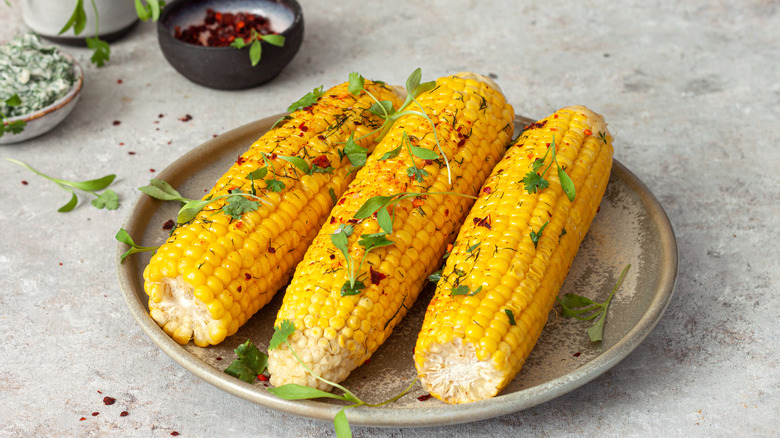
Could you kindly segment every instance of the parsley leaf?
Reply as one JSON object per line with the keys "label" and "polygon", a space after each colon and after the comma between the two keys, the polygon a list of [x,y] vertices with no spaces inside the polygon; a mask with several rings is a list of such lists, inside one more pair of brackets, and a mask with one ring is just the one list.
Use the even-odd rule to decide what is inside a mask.
{"label": "parsley leaf", "polygon": [[267,366],[268,356],[264,354],[249,340],[240,345],[234,350],[239,358],[235,360],[223,371],[226,373],[248,383],[253,383],[258,374],[263,373]]}
{"label": "parsley leaf", "polygon": [[86,38],[87,47],[94,51],[90,61],[98,67],[103,67],[105,63],[110,60],[110,56],[111,50],[109,44],[105,41],[100,39],[98,36]]}
{"label": "parsley leaf", "polygon": [[287,112],[292,112],[300,108],[310,106],[316,103],[319,98],[324,94],[323,86],[313,89],[313,91],[308,93],[301,98],[297,101],[292,104],[287,108]]}
{"label": "parsley leaf", "polygon": [[351,94],[356,96],[360,94],[360,93],[364,88],[365,80],[362,75],[356,72],[351,72],[349,75],[349,81],[348,90]]}
{"label": "parsley leaf", "polygon": [[350,281],[351,280],[347,280],[343,285],[340,292],[341,296],[345,296],[356,295],[360,293],[366,287],[364,283],[359,280],[355,280],[353,285]]}
{"label": "parsley leaf", "polygon": [[112,190],[108,189],[99,194],[97,198],[92,200],[91,204],[98,209],[115,210],[119,207],[119,198],[116,192]]}
{"label": "parsley leaf", "polygon": [[280,326],[274,327],[274,332],[270,341],[269,344],[268,350],[271,351],[277,348],[283,343],[287,343],[288,337],[293,334],[296,328],[293,322],[286,319],[281,322]]}
{"label": "parsley leaf", "polygon": [[266,188],[274,192],[280,192],[286,187],[284,183],[281,181],[277,179],[273,178],[270,178],[265,180],[266,184]]}
{"label": "parsley leaf", "polygon": [[235,194],[227,198],[226,205],[222,207],[222,211],[233,219],[236,220],[240,220],[244,212],[256,211],[260,206],[260,202],[250,200],[239,194]]}
{"label": "parsley leaf", "polygon": [[366,234],[361,235],[358,241],[359,245],[364,247],[365,251],[368,252],[374,249],[381,247],[393,245],[395,242],[386,238],[387,234],[383,232],[382,233]]}
{"label": "parsley leaf", "polygon": [[524,185],[525,190],[529,193],[535,193],[539,190],[542,190],[549,187],[549,182],[537,173],[533,171],[529,171],[521,181],[525,184]]}

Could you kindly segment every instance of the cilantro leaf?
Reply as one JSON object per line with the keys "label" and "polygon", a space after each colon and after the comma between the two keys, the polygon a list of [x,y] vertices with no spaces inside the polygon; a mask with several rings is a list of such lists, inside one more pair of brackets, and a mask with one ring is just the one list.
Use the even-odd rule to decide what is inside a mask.
{"label": "cilantro leaf", "polygon": [[384,233],[365,234],[361,235],[358,241],[359,245],[364,247],[366,252],[370,251],[376,248],[393,245],[395,242],[386,238],[387,234],[383,232]]}
{"label": "cilantro leaf", "polygon": [[287,112],[292,112],[300,108],[310,106],[316,103],[319,98],[324,94],[323,86],[313,89],[313,91],[308,93],[301,98],[297,101],[292,104],[287,108]]}
{"label": "cilantro leaf", "polygon": [[428,176],[428,172],[423,169],[418,168],[415,166],[414,166],[406,168],[408,177],[414,177],[414,179],[418,182],[423,182],[425,177]]}
{"label": "cilantro leaf", "polygon": [[285,318],[278,327],[274,327],[274,332],[272,337],[269,343],[268,351],[271,351],[275,349],[283,343],[287,343],[287,340],[290,335],[293,334],[296,328],[293,322]]}
{"label": "cilantro leaf", "polygon": [[351,72],[349,75],[349,80],[348,91],[353,95],[357,96],[364,88],[365,79],[359,73],[355,72]]}
{"label": "cilantro leaf", "polygon": [[223,371],[226,373],[248,383],[253,383],[257,375],[262,373],[267,366],[267,362],[268,358],[266,354],[261,353],[257,347],[253,345],[251,341],[247,340],[246,342],[240,345],[234,350],[238,357]]}
{"label": "cilantro leaf", "polygon": [[387,100],[376,102],[368,109],[373,114],[382,117],[389,117],[395,113],[395,109],[393,106],[391,101]]}
{"label": "cilantro leaf", "polygon": [[112,190],[108,189],[99,194],[97,198],[91,201],[92,205],[99,209],[105,208],[107,210],[116,210],[119,205],[119,198],[116,192]]}
{"label": "cilantro leaf", "polygon": [[410,147],[412,155],[418,158],[426,160],[436,160],[440,158],[439,154],[432,150],[421,147],[415,146]]}
{"label": "cilantro leaf", "polygon": [[208,199],[204,200],[191,200],[183,205],[179,211],[177,217],[177,222],[180,224],[188,222],[196,217],[198,213],[204,209],[213,200]]}
{"label": "cilantro leaf", "polygon": [[428,281],[432,282],[432,283],[436,284],[441,280],[442,276],[442,270],[439,270],[435,272],[428,276]]}
{"label": "cilantro leaf", "polygon": [[239,194],[235,194],[227,198],[227,204],[222,207],[222,211],[233,219],[236,220],[240,220],[245,212],[255,211],[259,208],[260,204],[258,201],[253,201]]}
{"label": "cilantro leaf", "polygon": [[306,174],[312,174],[311,170],[307,162],[303,158],[296,156],[292,156],[276,155],[281,159],[289,162],[293,164],[297,168]]}
{"label": "cilantro leaf", "polygon": [[343,149],[343,153],[349,160],[352,165],[357,167],[364,166],[367,160],[368,152],[367,148],[364,148],[355,143],[353,139],[354,133],[350,135]]}
{"label": "cilantro leaf", "polygon": [[377,212],[377,221],[381,229],[387,234],[391,234],[393,231],[393,222],[391,217],[389,213],[386,208],[380,208]]}
{"label": "cilantro leaf", "polygon": [[387,196],[378,195],[370,198],[360,207],[353,217],[356,219],[364,219],[372,215],[376,212],[381,208],[385,207],[397,196],[393,195]]}
{"label": "cilantro leaf", "polygon": [[109,44],[105,41],[101,40],[99,37],[95,36],[96,37],[86,38],[86,43],[88,48],[94,51],[90,61],[98,67],[103,67],[105,63],[110,60],[110,56],[111,50]]}
{"label": "cilantro leaf", "polygon": [[247,178],[251,179],[252,180],[260,180],[264,178],[268,174],[268,170],[267,166],[265,167],[259,168],[247,174]]}
{"label": "cilantro leaf", "polygon": [[286,187],[285,184],[281,181],[277,179],[273,178],[270,178],[265,180],[266,184],[266,188],[272,191],[273,192],[281,192]]}
{"label": "cilantro leaf", "polygon": [[539,190],[542,190],[549,187],[549,182],[537,173],[533,171],[529,171],[521,181],[525,184],[524,185],[525,190],[529,193],[535,193]]}
{"label": "cilantro leaf", "polygon": [[74,11],[69,19],[64,26],[59,32],[58,35],[60,35],[73,27],[74,34],[79,35],[85,28],[87,19],[83,4],[83,0],[77,0],[76,5]]}
{"label": "cilantro leaf", "polygon": [[347,262],[351,261],[350,260],[350,256],[348,250],[348,237],[352,235],[353,231],[353,226],[348,224],[340,224],[336,230],[331,235],[331,241],[336,248],[340,250],[344,257]]}

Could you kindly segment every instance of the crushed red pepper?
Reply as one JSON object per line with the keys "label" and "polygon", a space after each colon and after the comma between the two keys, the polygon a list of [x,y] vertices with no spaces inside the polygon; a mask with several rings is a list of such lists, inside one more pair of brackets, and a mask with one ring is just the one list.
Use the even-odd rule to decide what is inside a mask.
{"label": "crushed red pepper", "polygon": [[424,401],[428,400],[433,396],[430,394],[425,394],[418,397],[419,402],[420,401]]}
{"label": "crushed red pepper", "polygon": [[120,417],[123,417],[129,415],[129,412],[127,411],[123,411],[120,413]]}
{"label": "crushed red pepper", "polygon": [[186,43],[210,47],[226,47],[239,37],[245,40],[251,39],[253,31],[261,35],[273,34],[270,24],[270,20],[266,16],[245,12],[217,12],[210,8],[206,12],[206,17],[201,24],[192,25],[183,30],[179,26],[175,27],[174,37]]}
{"label": "crushed red pepper", "polygon": [[164,223],[162,227],[165,230],[171,230],[175,226],[175,222],[171,219],[170,219]]}
{"label": "crushed red pepper", "polygon": [[106,397],[103,398],[103,401],[105,405],[113,405],[116,401],[116,399],[115,398],[106,396]]}

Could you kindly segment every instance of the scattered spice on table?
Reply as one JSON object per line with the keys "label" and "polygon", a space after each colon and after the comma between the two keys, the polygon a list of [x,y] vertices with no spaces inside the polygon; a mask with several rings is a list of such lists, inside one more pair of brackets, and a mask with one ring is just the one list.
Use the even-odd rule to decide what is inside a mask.
{"label": "scattered spice on table", "polygon": [[28,181],[24,180],[23,180],[20,182],[24,185],[28,185],[29,184]]}
{"label": "scattered spice on table", "polygon": [[[171,219],[168,220],[168,221],[163,224],[162,228],[165,230],[171,230],[175,226],[175,222]],[[220,360],[222,358],[217,358],[217,360]]]}
{"label": "scattered spice on table", "polygon": [[114,120],[113,123],[114,126],[117,126],[121,124],[121,121],[117,120]]}
{"label": "scattered spice on table", "polygon": [[99,412],[94,412],[90,415],[94,416],[98,416],[99,414]]}
{"label": "scattered spice on table", "polygon": [[113,405],[116,401],[116,399],[115,398],[106,396],[106,397],[103,398],[103,401],[105,405]]}
{"label": "scattered spice on table", "polygon": [[129,415],[129,412],[127,411],[123,411],[120,413],[120,417],[123,417]]}
{"label": "scattered spice on table", "polygon": [[186,114],[185,116],[180,118],[179,120],[181,120],[183,122],[187,122],[193,119],[193,118],[190,114]]}
{"label": "scattered spice on table", "polygon": [[81,421],[85,421],[86,419],[86,417],[82,417],[78,420]]}
{"label": "scattered spice on table", "polygon": [[175,27],[174,37],[186,43],[211,47],[226,47],[238,38],[248,39],[252,37],[252,32],[262,35],[273,34],[270,21],[267,17],[249,12],[218,12],[210,8],[206,12],[206,16],[203,23],[192,25],[182,30],[179,26]]}
{"label": "scattered spice on table", "polygon": [[431,394],[425,394],[418,397],[419,402],[420,401],[424,401],[428,400],[432,397]]}

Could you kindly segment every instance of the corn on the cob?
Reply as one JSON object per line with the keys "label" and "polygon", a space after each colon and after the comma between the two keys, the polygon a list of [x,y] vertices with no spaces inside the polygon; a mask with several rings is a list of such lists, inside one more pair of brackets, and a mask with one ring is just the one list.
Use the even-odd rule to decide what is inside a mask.
{"label": "corn on the cob", "polygon": [[[277,326],[284,320],[292,320],[297,328],[289,341],[303,362],[318,375],[334,382],[342,381],[377,350],[412,305],[452,239],[473,201],[462,196],[430,194],[402,200],[395,205],[392,232],[386,236],[395,243],[371,251],[365,259],[366,267],[354,273],[366,286],[355,295],[342,295],[342,285],[348,282],[350,266],[346,258],[334,245],[331,235],[348,224],[355,228],[348,240],[348,252],[353,261],[361,260],[367,249],[359,243],[359,238],[381,232],[380,225],[374,215],[362,220],[354,220],[355,213],[372,197],[410,193],[454,192],[474,195],[504,151],[512,136],[514,112],[499,89],[490,79],[469,72],[438,79],[434,89],[419,96],[417,100],[431,120],[415,115],[406,115],[397,120],[332,211],[331,215],[296,270],[277,316]],[[269,370],[273,386],[294,383],[325,389],[329,387],[311,376],[298,364],[288,348],[283,346],[270,351]],[[436,160],[426,160],[413,156],[406,139],[414,146],[444,154],[450,163],[449,173],[442,157]],[[441,150],[436,144],[432,123],[435,127]],[[414,168],[425,171],[415,175]]]}
{"label": "corn on the cob", "polygon": [[[372,151],[378,133],[369,134],[382,124],[382,120],[368,111],[374,101],[365,91],[354,97],[348,90],[348,83],[329,89],[313,104],[294,111],[284,123],[272,129],[255,142],[217,182],[204,199],[212,199],[238,191],[253,192],[262,197],[256,209],[242,212],[239,220],[224,211],[226,199],[214,200],[188,223],[177,228],[152,258],[144,273],[144,288],[149,297],[150,316],[181,345],[192,339],[197,346],[215,345],[234,333],[288,281],[296,265],[328,215],[335,201],[354,177],[349,160],[338,153],[353,133],[357,144]],[[384,85],[367,81],[366,89],[379,98],[401,104],[396,92]],[[283,157],[302,157],[311,168],[322,170],[333,167],[332,171],[307,174]],[[261,179],[248,174],[263,168],[267,169]]]}
{"label": "corn on the cob", "polygon": [[[456,244],[448,257],[416,343],[414,359],[423,387],[435,397],[452,404],[475,401],[493,397],[512,380],[521,368],[539,336],[579,246],[597,210],[607,184],[612,164],[612,139],[601,116],[582,106],[565,108],[526,128],[488,178],[456,239]],[[565,194],[553,162],[551,168],[544,176],[550,186],[530,194],[522,181],[536,160],[543,157],[553,143],[557,162],[573,181],[576,193],[572,203]],[[549,155],[537,174],[542,173],[553,160]]]}

